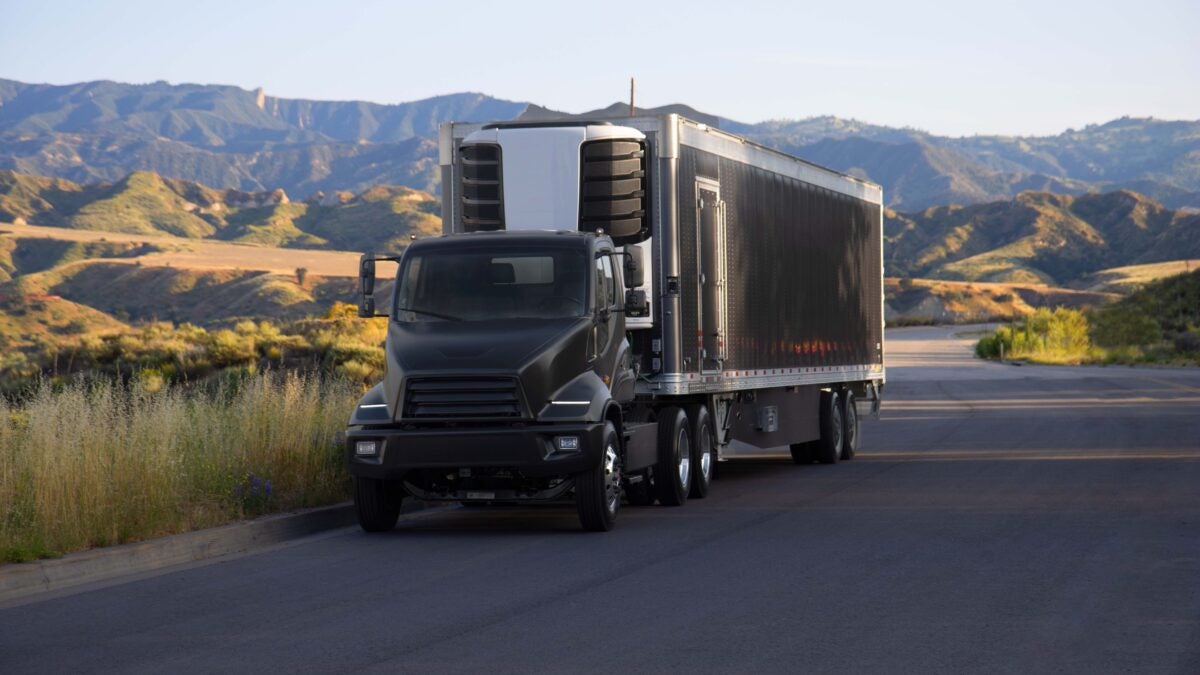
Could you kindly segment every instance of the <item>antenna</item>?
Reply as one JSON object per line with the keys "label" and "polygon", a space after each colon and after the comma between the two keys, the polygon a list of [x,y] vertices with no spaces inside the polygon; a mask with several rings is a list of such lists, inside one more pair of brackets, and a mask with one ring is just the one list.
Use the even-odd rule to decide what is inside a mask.
{"label": "antenna", "polygon": [[631,76],[630,81],[630,109],[629,116],[633,118],[636,114],[635,101],[635,78]]}

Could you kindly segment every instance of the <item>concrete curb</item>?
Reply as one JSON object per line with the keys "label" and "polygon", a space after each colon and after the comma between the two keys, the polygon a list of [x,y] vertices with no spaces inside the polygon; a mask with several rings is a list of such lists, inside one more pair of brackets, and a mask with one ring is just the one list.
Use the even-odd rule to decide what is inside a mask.
{"label": "concrete curb", "polygon": [[[356,522],[353,504],[344,504],[264,517],[249,521],[134,543],[73,553],[62,558],[0,566],[0,605],[36,595],[201,560],[264,547],[328,530],[349,526]],[[414,500],[405,500],[402,514],[424,509],[425,505]]]}

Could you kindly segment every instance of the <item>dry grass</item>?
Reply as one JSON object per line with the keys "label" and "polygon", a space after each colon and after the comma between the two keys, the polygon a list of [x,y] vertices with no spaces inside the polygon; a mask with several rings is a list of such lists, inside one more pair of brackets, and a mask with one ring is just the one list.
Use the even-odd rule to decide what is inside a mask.
{"label": "dry grass", "polygon": [[134,234],[0,223],[0,232],[7,232],[19,237],[47,239],[72,242],[107,242],[137,244],[150,244],[163,250],[136,257],[105,258],[106,261],[133,265],[140,263],[148,267],[167,266],[197,270],[230,270],[263,271],[281,274],[292,274],[298,267],[304,267],[313,275],[332,277],[352,277],[358,274],[358,254],[352,252],[268,247],[207,240],[190,239],[159,234]]}
{"label": "dry grass", "polygon": [[1189,259],[1112,268],[1099,271],[1089,275],[1079,282],[1078,287],[1091,291],[1130,293],[1139,289],[1150,283],[1176,275],[1200,269],[1200,259]]}
{"label": "dry grass", "polygon": [[20,561],[217,525],[251,515],[338,502],[349,494],[334,434],[343,428],[361,388],[345,381],[294,374],[268,374],[228,381],[214,392],[167,386],[155,392],[140,384],[129,388],[114,383],[70,385],[58,391],[43,385],[17,408],[0,400],[0,546],[0,561]]}

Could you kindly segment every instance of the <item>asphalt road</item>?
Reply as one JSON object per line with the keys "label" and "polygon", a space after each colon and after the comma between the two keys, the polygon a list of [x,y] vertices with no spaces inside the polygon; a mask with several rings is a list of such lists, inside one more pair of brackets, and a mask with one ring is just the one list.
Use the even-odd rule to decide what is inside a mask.
{"label": "asphalt road", "polygon": [[416,515],[385,536],[341,530],[266,552],[170,572],[125,584],[0,610],[0,672],[343,671],[475,672],[572,671],[1200,672],[1200,370],[1014,367],[973,361],[967,342],[945,328],[890,331],[888,397],[880,420],[863,421],[863,454],[848,464],[800,467],[779,459],[727,464],[710,497],[679,508],[626,508],[611,534],[579,533],[573,512],[541,509],[441,509]]}

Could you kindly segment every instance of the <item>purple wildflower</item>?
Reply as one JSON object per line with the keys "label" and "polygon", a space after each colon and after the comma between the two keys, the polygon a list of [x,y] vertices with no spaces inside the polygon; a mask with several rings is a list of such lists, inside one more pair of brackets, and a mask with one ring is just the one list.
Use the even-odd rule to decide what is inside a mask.
{"label": "purple wildflower", "polygon": [[252,496],[256,496],[258,493],[259,485],[259,481],[258,477],[253,474],[249,474],[250,494]]}
{"label": "purple wildflower", "polygon": [[264,493],[266,497],[271,497],[273,489],[271,481],[268,478],[265,482]]}

